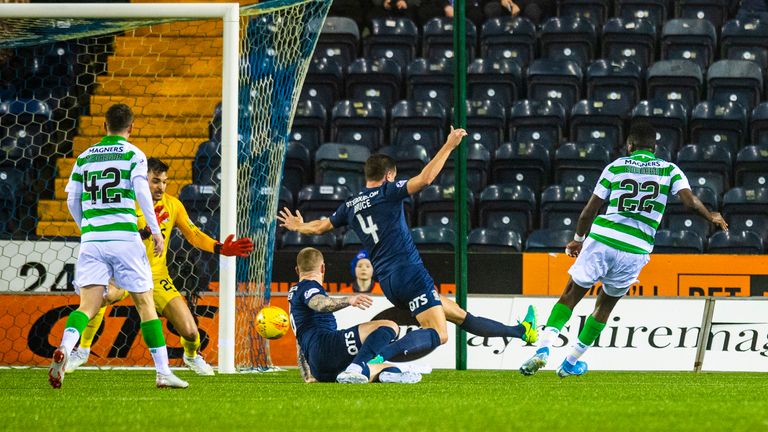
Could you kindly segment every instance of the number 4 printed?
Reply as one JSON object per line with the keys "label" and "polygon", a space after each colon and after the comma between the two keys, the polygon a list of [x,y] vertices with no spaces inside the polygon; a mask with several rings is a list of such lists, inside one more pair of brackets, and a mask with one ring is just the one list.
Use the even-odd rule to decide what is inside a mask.
{"label": "number 4 printed", "polygon": [[363,219],[362,215],[358,214],[356,216],[359,223],[363,232],[368,235],[372,236],[375,245],[379,242],[379,238],[377,233],[378,229],[377,225],[373,223],[372,217],[370,215]]}

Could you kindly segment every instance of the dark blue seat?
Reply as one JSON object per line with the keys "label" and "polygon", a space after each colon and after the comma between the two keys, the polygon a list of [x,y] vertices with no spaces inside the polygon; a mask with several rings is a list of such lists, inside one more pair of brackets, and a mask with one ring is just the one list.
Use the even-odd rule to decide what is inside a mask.
{"label": "dark blue seat", "polygon": [[757,145],[768,145],[768,102],[764,102],[755,107],[751,114],[750,129],[751,132],[750,137],[750,143]]}
{"label": "dark blue seat", "polygon": [[681,168],[688,178],[689,182],[692,186],[704,186],[713,189],[716,194],[720,195],[730,187],[730,178],[732,162],[731,154],[726,147],[713,144],[705,145],[692,144],[684,146],[680,149],[677,158],[677,165]]}
{"label": "dark blue seat", "polygon": [[[51,109],[45,102],[34,99],[10,99],[12,100],[0,101],[0,128],[23,127],[27,134],[32,135],[37,135],[41,133],[49,133],[53,131],[53,114]],[[4,135],[10,135],[7,131]]]}
{"label": "dark blue seat", "polygon": [[590,22],[596,28],[600,28],[606,20],[612,5],[612,0],[558,0],[557,16],[573,16]]}
{"label": "dark blue seat", "polygon": [[401,68],[405,68],[416,56],[416,49],[418,42],[418,29],[415,23],[411,19],[400,17],[396,18],[389,17],[385,18],[376,18],[371,20],[371,35],[364,39],[364,55],[368,58],[384,58],[392,60],[398,63]]}
{"label": "dark blue seat", "polygon": [[588,67],[586,76],[587,94],[588,99],[593,100],[610,102],[625,113],[629,112],[637,103],[641,95],[642,81],[642,70],[637,64],[631,61],[609,61],[601,59],[594,62]]}
{"label": "dark blue seat", "polygon": [[348,229],[344,234],[341,241],[341,250],[354,251],[358,251],[364,248],[363,244],[353,229]]}
{"label": "dark blue seat", "polygon": [[768,144],[762,144],[758,146],[749,146],[745,147],[738,152],[735,165],[735,185],[745,187],[749,189],[764,187],[768,187],[768,156]]}
{"label": "dark blue seat", "polygon": [[721,58],[735,60],[748,60],[757,63],[761,68],[765,69],[768,65],[768,22],[757,20],[740,20],[736,19],[727,21],[722,29],[721,38]]}
{"label": "dark blue seat", "polygon": [[345,186],[354,194],[358,193],[365,185],[364,165],[370,155],[370,153],[367,148],[362,146],[333,143],[327,143],[320,146],[315,155],[315,183],[320,184],[332,185],[336,184]]}
{"label": "dark blue seat", "polygon": [[582,70],[578,63],[571,61],[563,60],[537,59],[530,64],[527,73],[527,95],[529,99],[542,101],[547,100],[557,101],[564,107],[571,107],[577,100],[581,99],[582,91]]}
{"label": "dark blue seat", "polygon": [[658,230],[656,233],[653,252],[655,254],[699,254],[704,252],[704,242],[701,236],[693,231],[683,230],[678,231],[664,230]]}
{"label": "dark blue seat", "polygon": [[656,140],[657,146],[665,147],[668,151],[674,154],[686,142],[688,117],[684,105],[679,102],[657,99],[641,101],[633,110],[631,116],[633,121],[643,121],[648,123],[654,127],[656,131]]}
{"label": "dark blue seat", "polygon": [[309,221],[329,217],[344,202],[353,195],[346,186],[338,185],[330,185],[314,184],[305,186],[299,191],[296,204],[299,211],[301,211],[305,221]]}
{"label": "dark blue seat", "polygon": [[656,27],[660,27],[669,17],[669,0],[617,0],[616,5],[616,15],[626,20],[643,19],[650,21]]}
{"label": "dark blue seat", "polygon": [[281,244],[281,250],[290,251],[299,251],[307,247],[312,247],[322,251],[331,251],[337,249],[337,240],[334,232],[329,232],[319,235],[307,235],[292,231],[288,231],[283,234]]}
{"label": "dark blue seat", "polygon": [[424,226],[422,227],[411,228],[411,235],[418,250],[422,252],[435,251],[454,251],[455,234],[453,230],[449,228],[441,226]]}
{"label": "dark blue seat", "polygon": [[453,106],[453,63],[451,59],[429,60],[422,58],[417,58],[408,65],[406,73],[407,87],[407,98],[414,100],[418,100],[438,102],[446,109]]}
{"label": "dark blue seat", "polygon": [[407,179],[415,176],[419,174],[430,159],[428,151],[423,146],[417,145],[400,147],[394,146],[388,146],[381,148],[379,152],[392,158],[396,161],[397,167],[397,179]]}
{"label": "dark blue seat", "polygon": [[690,141],[701,144],[714,144],[726,148],[731,154],[735,154],[742,146],[748,135],[747,122],[747,110],[739,104],[731,102],[723,103],[705,101],[698,104],[692,112],[690,126]]}
{"label": "dark blue seat", "polygon": [[326,139],[327,115],[323,105],[314,101],[309,100],[298,102],[296,108],[289,138],[294,141],[302,143],[312,154]]}
{"label": "dark blue seat", "polygon": [[300,143],[291,140],[286,146],[285,161],[282,180],[281,184],[287,188],[295,196],[303,186],[310,183],[312,178],[312,159],[309,150]]}
{"label": "dark blue seat", "polygon": [[489,100],[497,102],[504,106],[510,106],[521,94],[523,89],[522,80],[522,73],[520,65],[514,61],[505,59],[500,60],[476,59],[468,67],[467,84],[467,97],[472,100]]}
{"label": "dark blue seat", "polygon": [[[466,170],[465,174],[468,188],[474,193],[478,193],[485,187],[488,182],[488,175],[490,171],[490,164],[491,154],[482,144],[476,143],[466,144],[467,148]],[[446,188],[455,186],[456,156],[459,152],[454,152],[446,163],[437,180],[440,185]]]}
{"label": "dark blue seat", "polygon": [[[71,87],[77,84],[85,86],[93,84],[93,77],[77,77],[85,71],[81,63],[88,63],[87,59],[78,63],[78,56],[86,56],[75,43],[62,41],[48,44],[44,44],[17,49],[15,58],[10,62],[15,74],[15,80],[19,85],[20,93],[38,88]],[[28,93],[21,97],[30,97]]]}
{"label": "dark blue seat", "polygon": [[468,242],[468,250],[474,252],[520,252],[522,247],[521,237],[517,232],[506,230],[496,230],[485,228],[476,228],[469,233]]}
{"label": "dark blue seat", "polygon": [[602,46],[602,56],[612,61],[632,61],[645,70],[656,58],[656,45],[657,35],[656,28],[651,21],[644,19],[634,19],[610,18],[603,27]]}
{"label": "dark blue seat", "polygon": [[[670,193],[665,211],[663,222],[665,227],[672,231],[679,231],[684,230],[694,232],[702,238],[707,238],[712,229],[711,223],[700,215],[685,207],[680,200],[677,194]],[[702,203],[709,211],[716,211],[719,209],[719,197],[713,189],[705,186],[697,186],[695,182],[691,187],[692,192]]]}
{"label": "dark blue seat", "polygon": [[519,63],[524,68],[534,59],[536,52],[536,27],[528,18],[519,17],[499,17],[486,20],[482,26],[480,39],[481,53],[482,58],[514,60]]}
{"label": "dark blue seat", "polygon": [[411,100],[405,100],[395,103],[390,112],[390,133],[392,145],[403,146],[421,145],[433,154],[444,141],[444,130],[446,122],[446,110],[438,103],[429,101]]}
{"label": "dark blue seat", "polygon": [[[453,227],[456,213],[454,207],[454,199],[455,187],[442,187],[432,184],[417,194],[416,199],[417,204],[416,219],[418,226],[441,226],[451,228]],[[470,221],[470,225],[474,225],[474,196],[472,192],[468,190],[467,201],[468,220]]]}
{"label": "dark blue seat", "polygon": [[218,211],[220,204],[220,191],[216,186],[208,185],[188,184],[181,188],[179,195],[179,199],[190,214],[195,213],[206,214],[210,215],[211,211]]}
{"label": "dark blue seat", "polygon": [[663,27],[661,37],[661,58],[667,60],[687,60],[697,63],[701,69],[706,69],[713,60],[717,46],[717,32],[715,27],[708,21],[701,19],[691,19],[680,18],[667,21]]}
{"label": "dark blue seat", "polygon": [[738,232],[730,231],[719,231],[715,233],[710,237],[708,242],[707,253],[712,254],[763,254],[765,251],[764,243],[761,237],[757,233],[750,231],[744,231]]}
{"label": "dark blue seat", "polygon": [[540,229],[531,232],[526,241],[525,252],[534,252],[563,253],[567,244],[573,240],[574,230],[564,230]]}
{"label": "dark blue seat", "polygon": [[763,73],[759,65],[753,62],[745,60],[719,60],[712,64],[707,71],[707,99],[721,103],[732,102],[742,104],[749,112],[760,103],[763,86]]}
{"label": "dark blue seat", "polygon": [[675,17],[692,19],[705,20],[709,21],[714,27],[719,28],[723,25],[728,16],[728,0],[679,0],[674,2],[675,6]]}
{"label": "dark blue seat", "polygon": [[518,184],[506,184],[502,185],[491,185],[484,189],[480,195],[478,212],[479,226],[500,230],[511,230],[523,235],[531,230],[536,213],[536,194],[526,186]]}
{"label": "dark blue seat", "polygon": [[660,99],[678,102],[682,103],[689,112],[700,100],[704,83],[702,70],[697,64],[687,60],[661,60],[652,64],[647,73],[647,99]]}
{"label": "dark blue seat", "polygon": [[492,168],[492,178],[494,183],[507,184],[520,184],[528,187],[538,194],[548,182],[550,167],[550,154],[546,147],[536,143],[513,142],[504,144],[496,151]]}
{"label": "dark blue seat", "polygon": [[621,103],[616,104],[611,101],[582,100],[575,104],[571,112],[570,127],[570,135],[571,139],[581,143],[594,143],[614,154],[620,154],[624,148],[624,121],[628,114]]}
{"label": "dark blue seat", "polygon": [[550,151],[558,146],[562,137],[566,124],[566,112],[563,105],[557,101],[545,100],[533,100],[529,99],[515,102],[510,109],[509,122],[509,140],[513,142],[540,144]]}
{"label": "dark blue seat", "polygon": [[574,230],[579,216],[591,195],[591,189],[578,186],[571,186],[553,185],[546,188],[542,193],[540,203],[540,209],[541,227],[558,230],[563,229]]}
{"label": "dark blue seat", "polygon": [[329,16],[325,21],[315,48],[314,57],[331,59],[335,61],[343,68],[350,64],[354,59],[358,57],[360,36],[359,30],[355,21],[349,18]]}
{"label": "dark blue seat", "polygon": [[557,60],[564,60],[573,61],[583,67],[594,58],[598,47],[595,26],[589,21],[573,16],[552,17],[542,24],[540,36],[541,52],[542,57]]}
{"label": "dark blue seat", "polygon": [[340,99],[343,92],[343,69],[335,60],[324,58],[313,58],[310,63],[300,95],[300,101],[314,101],[322,105],[326,111],[330,111],[336,101]]}
{"label": "dark blue seat", "polygon": [[346,80],[346,99],[367,100],[381,103],[384,107],[388,107],[401,98],[401,89],[402,73],[400,65],[392,59],[377,59],[371,60],[363,58],[358,58],[347,67]]}
{"label": "dark blue seat", "polygon": [[286,187],[281,185],[280,192],[278,198],[278,209],[281,210],[285,208],[292,209],[295,207],[294,194]]}
{"label": "dark blue seat", "polygon": [[753,231],[759,235],[762,239],[768,239],[768,188],[764,187],[752,189],[738,187],[730,190],[724,195],[722,212],[723,216],[729,224],[729,229],[740,230],[738,229]]}
{"label": "dark blue seat", "polygon": [[466,142],[472,144],[476,143],[482,145],[490,152],[494,152],[503,141],[506,127],[506,114],[504,106],[496,102],[485,100],[468,100],[467,105],[466,119],[468,134]]}
{"label": "dark blue seat", "polygon": [[[453,18],[443,17],[436,17],[429,20],[424,24],[422,38],[422,55],[431,60],[437,60],[445,58],[451,59],[454,57],[453,48]],[[465,23],[465,30],[467,57],[470,61],[474,58],[474,52],[477,40],[477,32],[474,24],[468,18]]]}
{"label": "dark blue seat", "polygon": [[569,186],[580,186],[587,190],[593,190],[604,168],[610,161],[610,153],[608,149],[600,145],[592,143],[566,143],[557,149],[554,159],[554,163],[555,183],[560,185]]}
{"label": "dark blue seat", "polygon": [[372,151],[378,149],[384,142],[384,134],[386,126],[387,112],[383,105],[375,101],[344,100],[338,102],[333,109],[331,119],[331,140],[339,143],[360,145]]}
{"label": "dark blue seat", "polygon": [[192,167],[192,179],[193,183],[203,185],[218,185],[221,181],[221,146],[219,142],[211,141],[207,141],[200,144],[195,155]]}

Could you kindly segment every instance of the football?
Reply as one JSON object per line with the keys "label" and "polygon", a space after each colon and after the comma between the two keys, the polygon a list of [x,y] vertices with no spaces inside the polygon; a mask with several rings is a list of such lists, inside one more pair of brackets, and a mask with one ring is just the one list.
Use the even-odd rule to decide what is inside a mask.
{"label": "football", "polygon": [[264,338],[272,340],[281,338],[288,330],[290,326],[290,320],[287,313],[281,308],[274,306],[268,306],[261,309],[256,317],[257,325],[257,332]]}

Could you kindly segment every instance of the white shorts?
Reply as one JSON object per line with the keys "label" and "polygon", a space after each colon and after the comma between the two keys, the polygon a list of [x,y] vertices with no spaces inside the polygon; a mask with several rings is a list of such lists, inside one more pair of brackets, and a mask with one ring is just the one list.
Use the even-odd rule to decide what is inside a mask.
{"label": "white shorts", "polygon": [[86,242],[81,244],[75,271],[75,277],[73,284],[78,295],[81,287],[92,285],[101,285],[107,287],[111,278],[116,285],[130,292],[139,293],[149,291],[153,289],[152,275],[144,244],[139,240],[130,241]]}
{"label": "white shorts", "polygon": [[621,251],[587,237],[581,251],[575,262],[568,271],[572,278],[578,286],[589,288],[599,281],[603,284],[602,289],[608,295],[614,297],[622,297],[627,293],[632,284],[638,281],[638,277],[642,269],[650,260],[650,254],[637,254]]}

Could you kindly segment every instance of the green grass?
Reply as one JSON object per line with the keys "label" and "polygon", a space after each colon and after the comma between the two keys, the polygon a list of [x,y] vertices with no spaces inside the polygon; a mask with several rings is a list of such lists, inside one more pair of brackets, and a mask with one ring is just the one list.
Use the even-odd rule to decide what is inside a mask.
{"label": "green grass", "polygon": [[50,389],[44,369],[5,370],[0,370],[0,430],[23,430],[68,432],[81,430],[136,431],[172,430],[181,432],[226,430],[279,431],[314,430],[389,432],[418,430],[441,431],[621,431],[747,431],[768,430],[768,378],[763,374],[731,373],[633,373],[591,372],[583,377],[561,380],[551,372],[544,372],[534,377],[524,377],[514,371],[437,371],[416,385],[372,385],[303,384],[295,370],[268,374],[247,374],[198,377],[187,371],[177,372],[192,385],[188,390],[159,390],[154,388],[154,374],[150,371],[100,371],[82,370],[68,376],[61,390]]}

